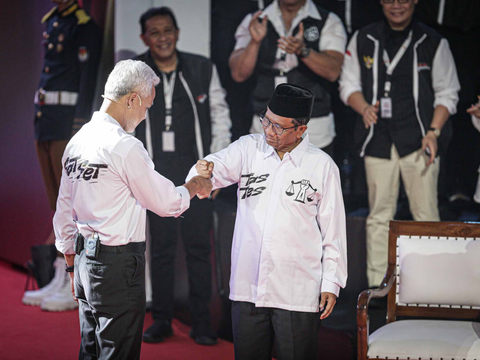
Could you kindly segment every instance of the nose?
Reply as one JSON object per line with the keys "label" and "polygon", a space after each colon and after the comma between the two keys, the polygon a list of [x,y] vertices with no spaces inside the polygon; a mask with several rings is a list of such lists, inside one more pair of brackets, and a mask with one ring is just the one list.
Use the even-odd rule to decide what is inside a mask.
{"label": "nose", "polygon": [[264,128],[266,135],[268,135],[270,137],[276,137],[277,135],[273,129],[273,125],[270,123],[269,123],[266,128]]}

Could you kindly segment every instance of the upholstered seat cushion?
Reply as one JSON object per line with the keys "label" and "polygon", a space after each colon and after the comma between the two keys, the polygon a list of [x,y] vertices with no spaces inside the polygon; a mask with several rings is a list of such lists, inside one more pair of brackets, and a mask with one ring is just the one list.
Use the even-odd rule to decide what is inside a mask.
{"label": "upholstered seat cushion", "polygon": [[480,322],[429,320],[403,320],[394,322],[382,327],[369,336],[368,358],[392,359],[453,360],[480,360]]}

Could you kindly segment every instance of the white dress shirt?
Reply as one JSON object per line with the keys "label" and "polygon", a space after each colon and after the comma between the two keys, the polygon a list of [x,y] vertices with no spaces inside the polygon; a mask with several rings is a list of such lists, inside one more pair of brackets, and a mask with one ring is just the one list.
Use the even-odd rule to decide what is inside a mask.
{"label": "white dress shirt", "polygon": [[[338,168],[329,156],[310,143],[308,136],[290,153],[285,153],[282,161],[271,146],[266,143],[264,135],[254,134],[242,137],[224,150],[206,157],[208,161],[214,161],[213,179],[214,189],[228,186],[235,183],[239,183],[237,216],[232,247],[232,260],[230,284],[230,300],[254,303],[258,307],[272,307],[293,311],[318,312],[320,292],[332,292],[338,296],[340,287],[345,287],[347,276],[346,235],[345,215]],[[186,179],[197,174],[194,166]]]}
{"label": "white dress shirt", "polygon": [[[259,17],[262,18],[267,15],[269,20],[272,24],[279,36],[293,36],[293,31],[301,21],[308,17],[320,20],[321,16],[312,0],[307,0],[304,6],[301,7],[292,21],[289,31],[286,30],[278,1],[274,0],[269,6],[267,6]],[[330,12],[319,37],[319,47],[320,51],[332,50],[344,54],[347,43],[347,35],[340,18],[332,12]],[[331,112],[329,115],[317,118],[311,118],[307,132],[310,136],[311,142],[315,145],[321,148],[328,146],[333,140],[336,135],[334,123],[334,117]],[[249,31],[249,25],[253,15],[249,13],[238,27],[235,34],[236,42],[234,50],[246,48],[252,38]],[[272,68],[283,69],[285,73],[297,67],[299,61],[296,54],[286,54],[285,61],[280,61],[282,49],[278,48],[275,62]],[[263,133],[263,129],[258,120],[258,116],[255,115],[252,121],[250,133]]]}
{"label": "white dress shirt", "polygon": [[106,113],[95,112],[92,118],[69,142],[62,158],[63,170],[56,211],[53,221],[56,238],[56,248],[64,254],[74,254],[73,243],[77,228],[87,238],[93,231],[98,232],[102,245],[115,246],[145,241],[146,208],[162,216],[179,216],[190,206],[189,191],[184,187],[177,187],[170,181],[155,171],[153,163],[140,141],[124,131],[118,122]]}

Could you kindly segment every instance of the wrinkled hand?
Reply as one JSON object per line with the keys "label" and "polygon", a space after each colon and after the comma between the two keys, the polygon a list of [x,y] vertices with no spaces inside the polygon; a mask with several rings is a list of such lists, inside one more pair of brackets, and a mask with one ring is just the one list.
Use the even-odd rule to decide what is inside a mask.
{"label": "wrinkled hand", "polygon": [[277,46],[281,49],[290,54],[295,54],[299,55],[301,50],[304,46],[303,38],[304,34],[303,21],[299,26],[299,31],[295,36],[291,36],[285,37],[283,36],[279,38],[277,42],[278,42]]}
{"label": "wrinkled hand", "polygon": [[321,295],[321,299],[319,307],[319,308],[321,312],[324,308],[326,303],[326,307],[320,318],[322,320],[326,318],[331,314],[336,303],[336,298],[338,297],[334,294],[329,292],[322,292]]}
{"label": "wrinkled hand", "polygon": [[259,17],[263,11],[259,10],[253,16],[251,22],[250,20],[249,29],[250,35],[253,41],[257,43],[260,43],[266,35],[267,31],[268,17],[266,16],[260,21],[259,22]]}
{"label": "wrinkled hand", "polygon": [[363,116],[363,121],[366,129],[368,129],[373,124],[377,124],[379,108],[380,104],[378,100],[375,105],[369,105],[364,109]]}
{"label": "wrinkled hand", "polygon": [[422,140],[422,150],[425,151],[428,147],[429,156],[430,156],[426,164],[428,166],[434,162],[438,149],[437,138],[433,132],[432,131],[428,131]]}
{"label": "wrinkled hand", "polygon": [[211,181],[210,180],[200,176],[196,176],[194,177],[197,187],[197,197],[200,199],[208,198],[210,195],[212,191],[213,186]]}
{"label": "wrinkled hand", "polygon": [[198,175],[204,178],[209,179],[211,178],[214,167],[214,163],[206,160],[198,160],[195,166]]}
{"label": "wrinkled hand", "polygon": [[74,286],[74,272],[69,272],[71,273],[68,273],[70,277],[71,291],[73,298],[77,303],[78,301],[78,300],[75,295]]}
{"label": "wrinkled hand", "polygon": [[475,117],[480,118],[480,96],[478,96],[479,102],[476,104],[474,105],[473,103],[471,106],[467,111],[470,115],[474,115]]}

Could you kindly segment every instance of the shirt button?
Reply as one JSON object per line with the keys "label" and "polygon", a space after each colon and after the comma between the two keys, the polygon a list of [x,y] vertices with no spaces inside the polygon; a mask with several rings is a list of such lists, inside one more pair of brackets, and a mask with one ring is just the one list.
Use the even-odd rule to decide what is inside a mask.
{"label": "shirt button", "polygon": [[39,110],[36,114],[37,118],[40,118],[42,116],[42,112],[40,111]]}
{"label": "shirt button", "polygon": [[49,43],[48,46],[48,50],[52,50],[54,46],[53,43]]}
{"label": "shirt button", "polygon": [[50,70],[48,66],[46,66],[44,70],[45,73],[49,73]]}
{"label": "shirt button", "polygon": [[56,20],[53,24],[53,27],[56,27],[54,28],[58,27],[59,24]]}

